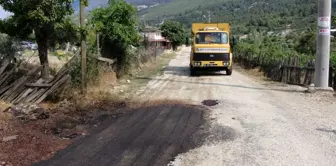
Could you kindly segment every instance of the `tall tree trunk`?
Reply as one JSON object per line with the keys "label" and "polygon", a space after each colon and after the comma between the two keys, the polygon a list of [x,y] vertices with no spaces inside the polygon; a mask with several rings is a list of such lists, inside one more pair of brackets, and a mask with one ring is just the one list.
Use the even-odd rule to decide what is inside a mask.
{"label": "tall tree trunk", "polygon": [[174,51],[178,50],[177,49],[177,44],[172,43],[174,44],[172,44],[173,50]]}
{"label": "tall tree trunk", "polygon": [[65,52],[69,52],[70,46],[70,42],[67,42],[65,50]]}
{"label": "tall tree trunk", "polygon": [[[81,87],[81,91],[84,96],[86,93],[87,85],[86,74],[87,70],[86,61],[86,38],[83,33],[81,36],[81,70],[82,78]],[[80,26],[83,30],[85,27],[85,15],[84,11],[85,9],[84,0],[80,0]]]}
{"label": "tall tree trunk", "polygon": [[48,53],[48,44],[47,40],[43,39],[39,39],[38,41],[37,39],[38,49],[39,57],[41,65],[42,65],[42,69],[41,74],[42,78],[48,79],[49,77],[49,70]]}

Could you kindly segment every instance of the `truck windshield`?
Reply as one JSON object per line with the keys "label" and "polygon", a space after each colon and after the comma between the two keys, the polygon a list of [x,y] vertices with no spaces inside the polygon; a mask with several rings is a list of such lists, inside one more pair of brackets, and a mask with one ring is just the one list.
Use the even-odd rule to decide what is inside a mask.
{"label": "truck windshield", "polygon": [[228,42],[228,34],[224,32],[200,32],[196,34],[196,44],[212,44],[210,43],[219,44],[227,44]]}

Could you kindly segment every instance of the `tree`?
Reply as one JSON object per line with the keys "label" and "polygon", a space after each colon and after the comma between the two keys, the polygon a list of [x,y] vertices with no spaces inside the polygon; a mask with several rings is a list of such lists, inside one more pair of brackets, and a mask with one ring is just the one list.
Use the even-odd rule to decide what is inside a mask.
{"label": "tree", "polygon": [[185,44],[186,46],[190,46],[190,39],[188,35],[186,38]]}
{"label": "tree", "polygon": [[314,30],[310,30],[301,35],[303,36],[300,38],[299,39],[295,47],[295,49],[297,52],[311,56],[315,55],[316,53],[316,44],[317,40],[316,31]]}
{"label": "tree", "polygon": [[93,26],[95,27],[96,31],[100,33],[102,55],[106,57],[112,58],[117,57],[118,68],[119,74],[123,70],[129,65],[130,59],[129,55],[127,53],[128,48],[132,45],[138,45],[139,37],[138,32],[136,28],[137,24],[137,9],[123,0],[110,0],[108,6],[102,8],[98,8],[92,11],[92,17],[90,21]]}
{"label": "tree", "polygon": [[186,31],[184,25],[178,22],[172,21],[165,21],[160,28],[161,32],[162,30],[162,35],[167,38],[172,42],[173,48],[175,50],[178,48],[176,47],[182,44],[185,43],[186,35]]}
{"label": "tree", "polygon": [[38,46],[38,50],[40,62],[42,66],[42,77],[48,78],[49,73],[48,50],[49,46],[53,44],[56,40],[57,36],[57,29],[63,26],[65,21],[64,17],[73,13],[72,0],[8,0],[0,0],[0,5],[6,10],[14,14],[6,19],[0,21],[0,31],[14,37],[17,37],[22,39],[26,39],[30,34],[34,33],[36,41]]}
{"label": "tree", "polygon": [[10,37],[9,36],[4,34],[0,34],[0,59],[4,58],[8,58],[10,59],[14,58],[15,54],[17,51],[21,51],[21,49],[18,43]]}
{"label": "tree", "polygon": [[79,40],[80,36],[80,28],[72,22],[70,18],[68,17],[67,17],[62,24],[57,24],[55,27],[55,34],[54,32],[50,39],[50,47],[54,47],[55,44],[60,44],[60,45],[68,43],[68,42],[72,44],[77,44]]}

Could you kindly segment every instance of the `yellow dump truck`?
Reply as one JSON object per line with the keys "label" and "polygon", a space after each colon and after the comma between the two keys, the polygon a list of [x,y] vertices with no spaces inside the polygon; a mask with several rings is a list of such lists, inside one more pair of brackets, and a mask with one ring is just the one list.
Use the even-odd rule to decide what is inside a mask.
{"label": "yellow dump truck", "polygon": [[226,71],[227,76],[232,74],[232,52],[231,52],[229,39],[230,33],[230,27],[228,23],[192,23],[192,41],[190,59],[190,74],[193,75],[199,70],[224,71]]}

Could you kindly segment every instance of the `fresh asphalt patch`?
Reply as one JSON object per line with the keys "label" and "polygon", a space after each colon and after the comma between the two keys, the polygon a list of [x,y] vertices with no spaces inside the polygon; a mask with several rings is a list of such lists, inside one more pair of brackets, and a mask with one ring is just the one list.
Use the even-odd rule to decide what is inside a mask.
{"label": "fresh asphalt patch", "polygon": [[71,165],[86,166],[98,165],[101,166],[108,165],[129,166],[133,165],[144,166],[148,165],[153,166],[167,165],[175,156],[201,145],[204,136],[201,131],[200,127],[206,123],[206,112],[209,112],[202,106],[198,106],[182,104],[160,104],[158,105],[148,106],[125,111],[112,118],[108,119],[103,122],[86,137],[77,141],[63,150],[58,152],[52,159],[40,162],[34,165],[63,166]]}

